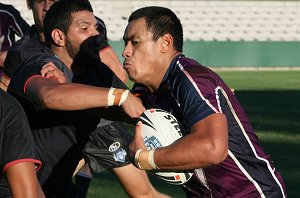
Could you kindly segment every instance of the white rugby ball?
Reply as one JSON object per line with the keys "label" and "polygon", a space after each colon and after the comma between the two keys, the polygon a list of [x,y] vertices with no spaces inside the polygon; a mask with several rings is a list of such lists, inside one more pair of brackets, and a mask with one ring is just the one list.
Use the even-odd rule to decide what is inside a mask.
{"label": "white rugby ball", "polygon": [[[182,137],[181,129],[177,120],[174,116],[166,111],[159,109],[148,109],[141,115],[139,119],[142,123],[142,132],[141,134],[144,140],[147,150],[154,149],[161,147],[167,146],[171,144],[177,140]],[[153,171],[157,177],[163,180],[168,183],[175,185],[179,185],[183,184],[189,180],[193,175],[192,171],[169,172],[163,171]]]}

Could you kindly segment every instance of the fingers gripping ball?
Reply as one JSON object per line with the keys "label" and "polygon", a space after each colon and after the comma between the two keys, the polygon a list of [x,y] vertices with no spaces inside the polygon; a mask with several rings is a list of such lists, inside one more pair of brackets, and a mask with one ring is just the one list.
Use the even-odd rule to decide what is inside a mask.
{"label": "fingers gripping ball", "polygon": [[[163,110],[159,109],[148,109],[140,116],[140,120],[142,123],[142,130],[141,134],[144,140],[147,150],[155,149],[161,147],[167,146],[171,144],[177,140],[182,137],[182,135],[179,124],[176,118],[171,114]],[[168,183],[175,185],[179,185],[183,184],[189,180],[193,175],[192,171],[169,172],[156,170],[153,170],[154,174],[161,179]]]}

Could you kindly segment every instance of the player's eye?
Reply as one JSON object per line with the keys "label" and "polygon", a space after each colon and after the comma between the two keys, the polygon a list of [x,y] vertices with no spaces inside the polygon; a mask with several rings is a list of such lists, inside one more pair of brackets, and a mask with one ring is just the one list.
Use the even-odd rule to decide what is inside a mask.
{"label": "player's eye", "polygon": [[134,46],[138,44],[140,42],[136,41],[131,41],[132,45]]}
{"label": "player's eye", "polygon": [[82,25],[81,30],[86,31],[88,28],[89,27],[83,26]]}

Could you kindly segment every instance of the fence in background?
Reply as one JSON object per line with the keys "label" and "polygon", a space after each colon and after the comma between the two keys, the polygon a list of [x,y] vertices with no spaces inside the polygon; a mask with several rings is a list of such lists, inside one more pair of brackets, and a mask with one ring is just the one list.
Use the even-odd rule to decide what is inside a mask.
{"label": "fence in background", "polygon": [[[187,56],[194,58],[203,64],[210,66],[221,67],[272,67],[297,68],[300,64],[300,1],[195,1],[186,1],[182,0],[164,1],[152,0],[148,1],[132,0],[128,1],[116,0],[90,0],[96,15],[104,20],[106,24],[108,32],[108,37],[121,58],[121,52],[124,44],[121,41],[128,17],[132,11],[140,7],[151,5],[156,5],[165,6],[173,10],[178,15],[182,22],[184,30],[184,51]],[[26,0],[1,0],[2,3],[6,3],[14,5],[21,13],[21,14],[29,23],[33,23],[32,15],[26,6]]]}

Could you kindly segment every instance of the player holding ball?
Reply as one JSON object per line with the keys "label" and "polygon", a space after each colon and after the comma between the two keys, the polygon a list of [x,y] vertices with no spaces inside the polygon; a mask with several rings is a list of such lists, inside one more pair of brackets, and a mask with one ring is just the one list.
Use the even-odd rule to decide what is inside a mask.
{"label": "player holding ball", "polygon": [[131,155],[136,156],[136,164],[140,164],[140,169],[157,170],[194,170],[193,177],[182,186],[188,197],[251,197],[287,197],[282,177],[275,169],[272,161],[262,148],[247,116],[237,99],[228,87],[217,74],[193,60],[186,57],[182,54],[183,44],[183,34],[181,22],[172,11],[166,8],[153,6],[139,9],[131,14],[124,35],[125,48],[123,52],[124,66],[131,80],[144,86],[135,86],[133,91],[140,94],[146,108],[158,108],[173,114],[181,124],[183,137],[171,145],[147,151],[141,133],[143,127],[141,123],[137,125],[134,139],[130,145]]}

